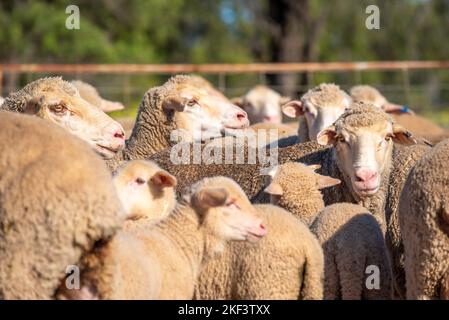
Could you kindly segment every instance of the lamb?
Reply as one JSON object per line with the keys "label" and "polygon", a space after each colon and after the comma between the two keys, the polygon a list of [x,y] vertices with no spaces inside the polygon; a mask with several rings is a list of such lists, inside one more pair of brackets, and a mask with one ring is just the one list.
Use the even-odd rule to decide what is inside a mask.
{"label": "lamb", "polygon": [[106,159],[110,159],[124,147],[125,143],[125,137],[122,127],[115,121],[100,110],[81,98],[77,90],[73,85],[59,77],[51,77],[49,78],[44,78],[31,82],[22,89],[9,95],[0,107],[0,110],[32,114],[50,121],[66,129],[73,134],[89,143],[96,152]]}
{"label": "lamb", "polygon": [[69,268],[79,267],[83,256],[114,235],[124,221],[124,212],[112,183],[110,173],[102,160],[91,149],[87,144],[51,122],[31,116],[2,111],[0,115],[0,147],[2,151],[0,158],[0,299],[53,299]]}
{"label": "lamb", "polygon": [[119,110],[123,110],[125,108],[123,104],[119,102],[116,102],[103,99],[99,94],[96,88],[89,84],[80,80],[73,80],[71,83],[77,88],[81,97],[92,105],[96,106],[105,112],[110,112]]}
{"label": "lamb", "polygon": [[405,258],[406,292],[407,299],[449,299],[448,285],[449,277],[449,194],[448,190],[449,180],[449,173],[447,166],[449,159],[449,140],[444,140],[438,144],[416,163],[410,172],[400,197],[399,208],[399,223],[403,239]]}
{"label": "lamb", "polygon": [[238,107],[223,99],[198,85],[198,81],[188,76],[177,75],[171,78],[161,86],[150,89],[145,95],[140,105],[134,128],[124,150],[107,164],[114,171],[121,160],[130,160],[145,159],[157,152],[174,144],[178,139],[198,142],[228,134],[232,134],[236,131],[248,127],[249,123],[246,113]]}
{"label": "lamb", "polygon": [[231,101],[247,112],[249,119],[252,124],[261,123],[267,123],[280,124],[282,121],[281,106],[292,99],[289,97],[283,97],[277,92],[264,85],[257,85],[246,93],[245,95],[231,99]]}
{"label": "lamb", "polygon": [[[320,174],[329,176],[343,181],[340,185],[323,190],[326,205],[338,202],[348,202],[361,204],[371,211],[376,217],[384,217],[393,150],[393,141],[408,145],[416,143],[411,133],[404,128],[393,123],[390,117],[374,105],[355,103],[332,126],[322,131],[317,138],[321,146],[314,142],[303,143],[283,148],[276,149],[277,155],[273,161],[262,162],[260,157],[253,163],[249,163],[249,155],[254,151],[250,148],[243,148],[242,158],[227,162],[224,151],[215,163],[195,163],[192,153],[183,161],[177,161],[176,156],[177,149],[173,148],[157,154],[150,158],[177,178],[178,182],[177,191],[181,191],[188,187],[187,182],[194,182],[204,177],[218,175],[228,176],[238,182],[253,202],[266,202],[263,190],[265,183],[264,178],[260,174],[260,169],[270,164],[282,164],[286,162],[302,162],[306,164],[321,164]],[[385,231],[385,224],[381,225]],[[268,150],[269,154],[274,151]]]}
{"label": "lamb", "polygon": [[108,285],[103,279],[113,275],[112,290],[101,298],[108,299],[189,299],[193,297],[195,284],[204,263],[226,248],[226,242],[233,240],[259,241],[266,233],[266,229],[254,208],[240,187],[232,180],[220,176],[203,180],[193,185],[190,192],[185,195],[174,211],[167,217],[151,228],[141,228],[127,229],[116,236],[107,247],[103,247],[100,254],[94,254],[92,261],[88,256],[85,262],[87,266],[91,263],[97,266],[96,258],[101,257],[103,263],[100,268],[93,268],[82,275],[82,287],[94,293]]}
{"label": "lamb", "polygon": [[298,218],[304,223],[309,226],[314,220],[317,213],[325,207],[323,197],[320,190],[332,186],[338,185],[342,181],[315,173],[315,170],[321,169],[319,165],[304,166],[304,164],[296,162],[288,162],[281,165],[270,168],[264,172],[272,178],[268,185],[264,190],[266,193],[270,194],[270,202],[286,209]]}
{"label": "lamb", "polygon": [[[391,298],[391,272],[383,235],[379,222],[367,209],[359,205],[347,203],[338,203],[329,206],[320,211],[310,227],[311,231],[315,234],[323,249],[325,270],[324,293],[324,299],[329,300],[341,299],[346,300],[357,300],[364,299],[375,300]],[[370,282],[370,277],[374,278]]]}
{"label": "lamb", "polygon": [[423,117],[417,115],[407,107],[389,102],[376,88],[366,85],[354,86],[350,91],[351,96],[355,101],[372,103],[381,108],[386,112],[391,113],[392,116],[396,123],[405,127],[416,135],[424,138],[432,142],[438,142],[448,136],[444,129]]}
{"label": "lamb", "polygon": [[282,111],[287,117],[294,118],[299,118],[299,122],[298,135],[296,141],[289,140],[281,143],[282,145],[286,146],[296,142],[316,141],[318,133],[325,128],[333,124],[336,119],[349,107],[351,100],[349,96],[336,85],[323,83],[318,86],[311,89],[304,94],[300,100],[294,100],[287,103],[282,106]]}
{"label": "lamb", "polygon": [[154,163],[150,161],[138,160],[122,163],[113,178],[114,185],[127,214],[127,219],[134,220],[146,219],[156,221],[165,218],[174,208],[176,201],[174,188],[177,183],[176,179],[166,171],[160,168]]}
{"label": "lamb", "polygon": [[322,250],[316,239],[306,226],[291,214],[283,209],[269,204],[254,205],[259,214],[265,222],[269,231],[266,237],[256,245],[245,243],[232,243],[218,259],[211,260],[205,265],[198,281],[195,295],[195,299],[250,299],[254,300],[267,299],[311,299],[318,300],[323,298],[323,259]]}

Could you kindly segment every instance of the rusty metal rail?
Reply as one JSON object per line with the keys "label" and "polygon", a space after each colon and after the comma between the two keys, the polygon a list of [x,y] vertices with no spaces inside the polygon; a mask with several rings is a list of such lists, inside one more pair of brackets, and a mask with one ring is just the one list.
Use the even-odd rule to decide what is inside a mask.
{"label": "rusty metal rail", "polygon": [[304,72],[354,71],[383,70],[403,70],[426,69],[438,69],[449,68],[449,61],[374,61],[372,62],[319,62],[297,63],[265,63],[243,64],[0,64],[0,73],[165,73],[169,74],[180,73],[277,73]]}

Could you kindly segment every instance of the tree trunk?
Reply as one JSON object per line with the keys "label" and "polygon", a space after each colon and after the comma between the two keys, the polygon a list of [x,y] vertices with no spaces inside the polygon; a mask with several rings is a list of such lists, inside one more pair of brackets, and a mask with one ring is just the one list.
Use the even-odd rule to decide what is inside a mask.
{"label": "tree trunk", "polygon": [[[302,62],[306,60],[305,54],[307,50],[305,41],[306,37],[306,33],[309,16],[309,11],[308,0],[269,0],[268,17],[272,25],[271,39],[270,43],[273,62]],[[282,86],[282,94],[294,97],[297,93],[297,83],[298,77],[296,73],[288,74],[272,74],[268,76],[269,84]]]}

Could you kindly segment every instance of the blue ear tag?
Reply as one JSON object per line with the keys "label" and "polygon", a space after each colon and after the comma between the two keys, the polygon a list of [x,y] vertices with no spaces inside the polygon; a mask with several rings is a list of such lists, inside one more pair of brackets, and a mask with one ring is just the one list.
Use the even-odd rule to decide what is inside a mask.
{"label": "blue ear tag", "polygon": [[401,112],[406,113],[408,113],[410,109],[409,108],[408,106],[404,105],[403,107],[402,105]]}

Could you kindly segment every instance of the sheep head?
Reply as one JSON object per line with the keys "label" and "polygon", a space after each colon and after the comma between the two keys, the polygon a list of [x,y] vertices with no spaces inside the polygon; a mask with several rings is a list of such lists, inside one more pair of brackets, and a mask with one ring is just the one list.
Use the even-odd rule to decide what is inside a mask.
{"label": "sheep head", "polygon": [[121,125],[108,116],[103,112],[83,99],[82,99],[77,90],[74,86],[60,78],[45,78],[32,82],[19,91],[10,95],[5,102],[1,109],[31,114],[48,120],[66,129],[73,134],[87,142],[101,155],[108,160],[124,147],[125,141],[125,137]]}
{"label": "sheep head", "polygon": [[176,203],[174,187],[175,189],[177,182],[176,178],[152,162],[148,161],[139,160],[135,161],[126,162],[119,167],[113,179],[118,194],[127,214],[127,218],[135,220],[145,218],[156,220],[166,217],[174,208]]}
{"label": "sheep head", "polygon": [[257,212],[239,185],[231,179],[223,177],[213,177],[204,179],[192,186],[192,190],[189,197],[189,201],[192,207],[200,216],[202,222],[201,224],[207,234],[212,235],[223,241],[236,240],[242,240],[257,241],[266,234],[266,230]]}
{"label": "sheep head", "polygon": [[351,181],[347,181],[352,187],[355,193],[361,196],[370,196],[375,194],[380,189],[382,174],[391,164],[393,146],[393,142],[408,145],[417,143],[410,131],[394,123],[390,117],[380,109],[372,104],[354,103],[333,125],[321,131],[318,135],[318,143],[322,145],[333,145],[336,154],[337,162],[341,171]]}
{"label": "sheep head", "polygon": [[261,122],[280,124],[282,119],[281,110],[281,106],[290,100],[290,98],[282,96],[277,92],[263,85],[258,85],[246,93],[245,96],[233,98],[232,102],[240,107],[247,112],[250,122],[253,124]]}
{"label": "sheep head", "polygon": [[184,138],[188,141],[204,141],[211,138],[220,137],[226,134],[235,135],[237,130],[243,129],[249,126],[247,114],[240,108],[232,103],[222,95],[218,94],[209,88],[199,86],[198,81],[194,80],[187,76],[177,76],[173,78],[164,86],[168,91],[161,104],[162,110],[167,116],[167,118],[174,122],[174,127],[183,131],[185,134]]}
{"label": "sheep head", "polygon": [[291,118],[297,118],[301,116],[305,117],[308,129],[309,138],[311,141],[315,141],[319,132],[336,121],[341,114],[349,107],[351,100],[349,96],[337,86],[333,84],[322,84],[310,90],[302,96],[301,100],[294,100],[289,102],[282,106],[282,110],[285,115]]}

